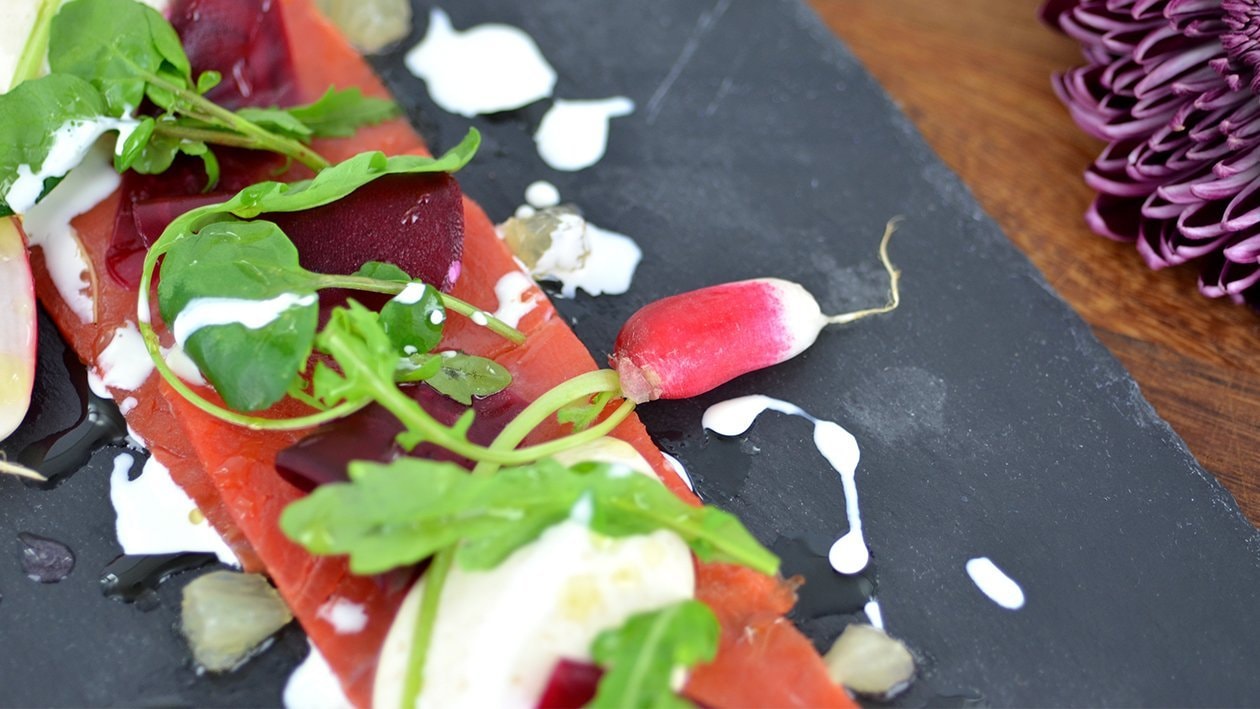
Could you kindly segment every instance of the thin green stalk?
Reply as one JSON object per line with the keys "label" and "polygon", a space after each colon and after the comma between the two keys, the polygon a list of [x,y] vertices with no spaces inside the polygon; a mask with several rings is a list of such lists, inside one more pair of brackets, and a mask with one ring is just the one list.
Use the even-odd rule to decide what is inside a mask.
{"label": "thin green stalk", "polygon": [[40,74],[47,54],[51,22],[64,0],[41,0],[34,22],[25,45],[16,65],[11,84],[12,88],[24,81],[35,78]]}
{"label": "thin green stalk", "polygon": [[[494,450],[510,450],[516,448],[535,428],[552,415],[572,402],[605,392],[620,392],[620,384],[616,371],[601,369],[574,377],[548,391],[520,412],[499,434],[489,446]],[[473,471],[474,476],[492,475],[500,466],[487,461],[478,464]]]}
{"label": "thin green stalk", "polygon": [[194,117],[229,129],[257,140],[262,148],[292,157],[318,173],[331,165],[328,161],[308,147],[295,140],[272,133],[201,96],[195,92],[168,81],[162,77],[133,64],[139,77],[156,87],[169,92],[190,109]]}
{"label": "thin green stalk", "polygon": [[265,145],[255,138],[217,129],[188,127],[164,121],[156,121],[153,133],[182,140],[197,141],[229,147],[257,150],[271,150],[270,146]]}
{"label": "thin green stalk", "polygon": [[441,594],[454,562],[455,546],[448,546],[438,551],[433,558],[425,575],[425,586],[422,592],[421,605],[413,633],[410,657],[403,687],[401,709],[411,709],[415,706],[423,686],[423,672],[436,622]]}
{"label": "thin green stalk", "polygon": [[[316,285],[318,289],[337,288],[392,295],[398,295],[408,284],[395,281],[388,281],[366,277],[330,274],[316,274],[318,279]],[[439,293],[445,308],[477,321],[477,313],[487,321],[484,326],[499,335],[517,344],[523,343],[526,339],[523,333],[486,312],[460,299],[445,293]]]}

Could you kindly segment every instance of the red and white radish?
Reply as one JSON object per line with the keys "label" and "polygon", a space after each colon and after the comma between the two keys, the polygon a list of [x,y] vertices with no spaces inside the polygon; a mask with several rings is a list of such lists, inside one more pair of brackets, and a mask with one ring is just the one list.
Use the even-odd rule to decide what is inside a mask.
{"label": "red and white radish", "polygon": [[23,420],[28,410],[35,376],[37,335],[35,295],[25,241],[15,218],[0,219],[0,441],[12,433]]}
{"label": "red and white radish", "polygon": [[817,300],[800,284],[776,278],[755,279],[717,285],[671,296],[645,306],[628,319],[617,338],[610,365],[617,370],[625,397],[637,403],[658,399],[680,399],[704,393],[743,374],[786,361],[809,348],[826,325],[846,323],[895,309],[899,304],[899,274],[887,257],[887,247],[897,220],[887,224],[878,252],[890,278],[890,301],[884,306],[831,316],[823,314]]}

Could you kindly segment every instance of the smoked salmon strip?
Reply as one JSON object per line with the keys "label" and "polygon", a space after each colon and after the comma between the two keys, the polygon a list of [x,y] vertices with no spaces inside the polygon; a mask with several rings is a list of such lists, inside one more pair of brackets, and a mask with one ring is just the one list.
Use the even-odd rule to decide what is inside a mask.
{"label": "smoked salmon strip", "polygon": [[[140,402],[126,419],[237,553],[245,569],[265,571],[341,681],[349,698],[358,706],[369,706],[378,650],[406,590],[375,579],[352,575],[342,557],[314,557],[279,532],[278,517],[285,506],[305,494],[275,472],[275,457],[305,434],[252,431],[213,419],[152,376],[138,391],[118,394],[136,397]],[[697,568],[697,596],[713,608],[723,627],[718,659],[695,670],[684,693],[707,706],[855,706],[845,691],[833,683],[812,644],[783,616],[795,602],[794,585],[740,567],[700,563]],[[462,318],[450,318],[442,347],[492,357],[513,374],[512,393],[528,401],[567,379],[596,368],[596,362],[539,290],[539,305],[519,324],[528,339],[518,347]],[[39,297],[84,362],[95,362],[117,329],[135,321],[136,294],[107,276],[105,259],[120,202],[116,194],[74,221],[93,270],[96,323],[84,325],[57,294],[38,251],[32,260],[39,276]],[[314,101],[330,87],[358,87],[368,96],[390,96],[373,72],[308,0],[283,0],[281,4],[301,101]],[[452,294],[490,312],[496,309],[495,283],[517,267],[490,220],[475,203],[465,198],[465,240],[462,273]],[[404,119],[361,129],[353,138],[315,140],[313,148],[334,163],[366,150],[426,154],[426,146]],[[672,471],[636,416],[619,425],[614,435],[632,444],[652,465],[663,482],[682,499],[700,503]],[[362,604],[368,624],[358,633],[338,633],[319,610],[336,600]],[[532,442],[567,432],[553,421],[532,434]],[[306,176],[295,169],[285,179]]]}

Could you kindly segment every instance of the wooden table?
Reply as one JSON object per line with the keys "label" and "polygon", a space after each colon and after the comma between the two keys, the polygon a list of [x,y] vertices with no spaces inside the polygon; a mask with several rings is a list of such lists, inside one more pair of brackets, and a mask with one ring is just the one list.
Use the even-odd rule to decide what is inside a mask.
{"label": "wooden table", "polygon": [[970,186],[979,202],[1128,369],[1159,414],[1171,424],[1201,463],[1228,487],[1252,522],[1260,524],[1260,314],[1222,300],[1209,300],[1197,292],[1194,267],[1154,272],[1147,270],[1132,246],[1097,237],[1081,219],[1094,193],[1082,182],[1082,173],[1103,145],[1079,130],[1050,89],[1050,74],[1082,63],[1076,43],[1037,22],[1037,0],[810,0],[811,4],[896,100],[943,159]]}

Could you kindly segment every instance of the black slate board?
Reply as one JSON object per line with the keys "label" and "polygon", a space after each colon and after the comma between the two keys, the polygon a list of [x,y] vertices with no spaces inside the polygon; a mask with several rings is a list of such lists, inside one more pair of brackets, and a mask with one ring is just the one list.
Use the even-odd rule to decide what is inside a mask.
{"label": "black slate board", "polygon": [[[852,618],[854,584],[837,578],[815,552],[844,531],[842,486],[813,448],[804,421],[767,414],[743,440],[722,440],[700,431],[700,415],[711,403],[750,392],[777,396],[850,428],[863,447],[858,483],[874,565],[867,573],[890,629],[918,654],[923,677],[899,705],[1242,705],[1260,702],[1254,647],[1260,624],[1260,536],[1141,396],[1132,380],[1006,239],[851,56],[799,0],[699,3],[651,0],[636,3],[466,0],[448,7],[457,29],[492,20],[517,25],[536,38],[558,73],[557,98],[632,97],[639,110],[614,122],[608,154],[596,168],[559,174],[539,161],[530,137],[547,105],[473,120],[487,141],[460,181],[495,220],[511,214],[529,182],[547,178],[597,224],[633,235],[647,252],[631,292],[621,297],[579,298],[558,304],[598,359],[606,355],[621,321],[639,306],[663,295],[722,281],[774,274],[804,283],[832,313],[881,302],[885,281],[872,252],[887,218],[906,216],[891,250],[903,273],[904,306],[894,314],[826,332],[808,353],[773,370],[750,375],[696,400],[644,406],[641,416],[661,445],[688,464],[705,499],[731,509],[808,580],[795,619],[823,646]],[[0,704],[276,704],[288,669],[305,652],[300,634],[291,630],[241,674],[216,680],[193,675],[173,627],[181,576],[161,589],[161,607],[149,613],[105,600],[96,589],[96,573],[116,554],[107,481],[112,451],[102,451],[85,470],[51,493],[0,479],[0,533],[12,551],[0,566]],[[436,150],[451,146],[471,122],[436,109],[420,83],[401,69],[401,51],[378,58],[377,67]],[[21,577],[15,535],[22,530],[59,538],[78,552],[78,569],[62,584],[41,587]],[[55,351],[44,350],[39,409],[7,450],[73,422],[73,397]],[[962,569],[972,556],[990,556],[1022,585],[1029,601],[1021,611],[1005,611],[979,594]],[[423,34],[429,3],[419,1],[412,44]]]}

